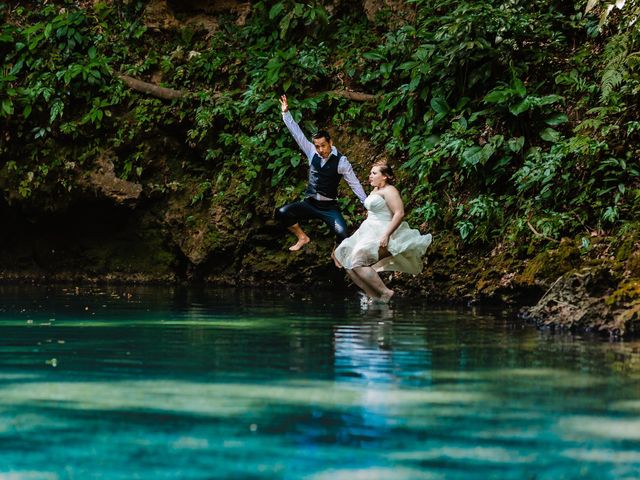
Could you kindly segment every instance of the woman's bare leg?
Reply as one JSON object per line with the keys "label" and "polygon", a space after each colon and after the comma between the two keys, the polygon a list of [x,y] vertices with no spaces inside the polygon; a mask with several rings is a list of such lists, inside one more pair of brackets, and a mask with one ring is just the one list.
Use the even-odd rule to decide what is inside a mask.
{"label": "woman's bare leg", "polygon": [[379,293],[376,291],[370,288],[370,286],[363,281],[353,269],[347,269],[346,271],[354,283],[362,290],[363,290],[368,297],[376,299],[379,297]]}
{"label": "woman's bare leg", "polygon": [[336,245],[333,250],[331,256],[331,257],[333,260],[336,267],[340,269],[344,267],[340,264],[340,263],[335,255],[335,251],[337,247]]}
{"label": "woman's bare leg", "polygon": [[375,270],[369,266],[360,267],[354,268],[354,271],[363,283],[367,285],[369,289],[378,293],[377,297],[382,301],[386,303],[390,301],[391,297],[394,295],[394,291],[386,287],[386,286]]}

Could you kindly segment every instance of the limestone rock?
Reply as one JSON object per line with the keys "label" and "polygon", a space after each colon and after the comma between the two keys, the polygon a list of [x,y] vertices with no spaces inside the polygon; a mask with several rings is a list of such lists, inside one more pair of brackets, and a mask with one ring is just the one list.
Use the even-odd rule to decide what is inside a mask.
{"label": "limestone rock", "polygon": [[605,332],[615,338],[638,330],[640,319],[640,289],[635,282],[624,282],[620,284],[614,273],[606,265],[594,266],[568,272],[560,277],[534,307],[528,308],[522,312],[524,317],[533,320],[540,326],[568,329]]}
{"label": "limestone rock", "polygon": [[149,28],[162,30],[163,29],[172,29],[181,27],[181,22],[176,19],[166,0],[151,0],[145,8],[143,16],[145,25]]}
{"label": "limestone rock", "polygon": [[406,1],[402,0],[363,0],[363,8],[369,20],[373,21],[379,12],[384,9],[389,9],[393,16],[392,21],[397,22],[403,20],[411,21],[414,17],[414,7],[407,5]]}
{"label": "limestone rock", "polygon": [[[210,35],[219,29],[218,15],[230,12],[237,15],[236,23],[243,26],[251,10],[251,2],[235,0],[192,0],[179,2],[175,0],[151,0],[144,12],[144,22],[147,27],[159,30],[179,28],[186,25],[198,29],[206,30]],[[176,19],[177,13],[183,21]]]}
{"label": "limestone rock", "polygon": [[105,151],[96,159],[95,168],[86,173],[78,182],[81,186],[91,189],[105,197],[114,201],[118,204],[128,203],[129,204],[135,203],[141,195],[143,189],[140,184],[122,179],[116,176],[112,156],[112,152]]}

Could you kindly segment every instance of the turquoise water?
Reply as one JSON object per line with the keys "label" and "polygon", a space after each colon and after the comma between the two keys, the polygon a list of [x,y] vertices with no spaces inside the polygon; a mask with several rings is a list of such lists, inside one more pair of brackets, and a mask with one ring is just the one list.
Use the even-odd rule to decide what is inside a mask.
{"label": "turquoise water", "polygon": [[360,305],[356,296],[321,294],[303,295],[268,291],[96,288],[92,289],[0,287],[0,479],[205,479],[210,478],[281,479],[625,479],[640,478],[640,342],[611,343],[598,338],[542,332],[520,324],[512,315],[436,309],[421,300],[399,299],[392,307]]}

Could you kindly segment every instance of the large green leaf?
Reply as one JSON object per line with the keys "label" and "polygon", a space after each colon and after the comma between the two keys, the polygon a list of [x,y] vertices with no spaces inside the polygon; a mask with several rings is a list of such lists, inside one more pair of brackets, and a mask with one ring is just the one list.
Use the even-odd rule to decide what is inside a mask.
{"label": "large green leaf", "polygon": [[556,113],[544,119],[546,124],[551,126],[555,126],[568,122],[568,117],[566,114],[562,113]]}
{"label": "large green leaf", "polygon": [[526,96],[526,89],[523,82],[519,79],[515,78],[513,81],[513,88],[521,98]]}
{"label": "large green leaf", "polygon": [[519,136],[521,137],[515,137],[508,140],[508,146],[511,151],[515,153],[519,152],[523,148],[525,140],[524,136]]}
{"label": "large green leaf", "polygon": [[500,89],[495,89],[490,92],[483,98],[486,103],[493,103],[498,104],[503,103],[507,100],[510,92],[502,88]]}
{"label": "large green leaf", "polygon": [[465,165],[471,165],[484,164],[492,156],[495,151],[495,147],[490,144],[486,144],[482,147],[476,145],[468,148],[463,151],[462,155]]}
{"label": "large green leaf", "polygon": [[269,12],[269,19],[272,20],[278,16],[284,9],[284,4],[283,2],[279,2],[274,5],[271,8]]}
{"label": "large green leaf", "polygon": [[540,137],[544,140],[550,142],[556,142],[558,141],[560,137],[560,133],[557,131],[551,128],[547,128],[540,132]]}
{"label": "large green leaf", "polygon": [[564,98],[562,96],[554,94],[550,95],[547,95],[539,99],[538,105],[547,105],[556,103],[561,101]]}
{"label": "large green leaf", "polygon": [[2,102],[2,108],[1,112],[3,116],[7,116],[12,115],[14,110],[13,106],[13,102],[9,99],[3,99]]}
{"label": "large green leaf", "polygon": [[509,107],[509,110],[512,114],[517,116],[522,113],[530,109],[530,102],[525,97],[525,99],[518,103]]}
{"label": "large green leaf", "polygon": [[450,107],[444,98],[440,97],[435,97],[431,99],[430,105],[437,114],[441,115],[445,115],[450,111]]}
{"label": "large green leaf", "polygon": [[363,58],[370,60],[378,61],[382,61],[386,60],[386,57],[378,52],[374,51],[369,51],[371,52],[366,52],[362,54]]}

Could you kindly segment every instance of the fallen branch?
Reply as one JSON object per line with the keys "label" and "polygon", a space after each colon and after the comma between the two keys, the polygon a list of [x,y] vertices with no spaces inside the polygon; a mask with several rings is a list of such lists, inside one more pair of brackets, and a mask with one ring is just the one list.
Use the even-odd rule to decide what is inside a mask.
{"label": "fallen branch", "polygon": [[533,226],[530,221],[526,221],[529,228],[535,235],[543,238],[549,241],[556,243],[560,243],[558,240],[543,234],[539,233]]}
{"label": "fallen branch", "polygon": [[160,98],[170,100],[181,98],[185,95],[185,92],[168,88],[157,86],[157,85],[139,80],[124,74],[116,73],[115,75],[121,80],[130,88],[134,90]]}
{"label": "fallen branch", "polygon": [[[121,73],[116,73],[115,76],[125,83],[131,89],[160,98],[170,100],[184,97],[187,92],[159,86],[148,82],[142,81]],[[363,102],[376,100],[379,96],[367,93],[344,90],[332,90],[324,93],[356,101]]]}
{"label": "fallen branch", "polygon": [[379,96],[367,93],[344,90],[333,90],[325,92],[328,94],[342,97],[350,100],[359,101],[363,102],[376,100]]}

